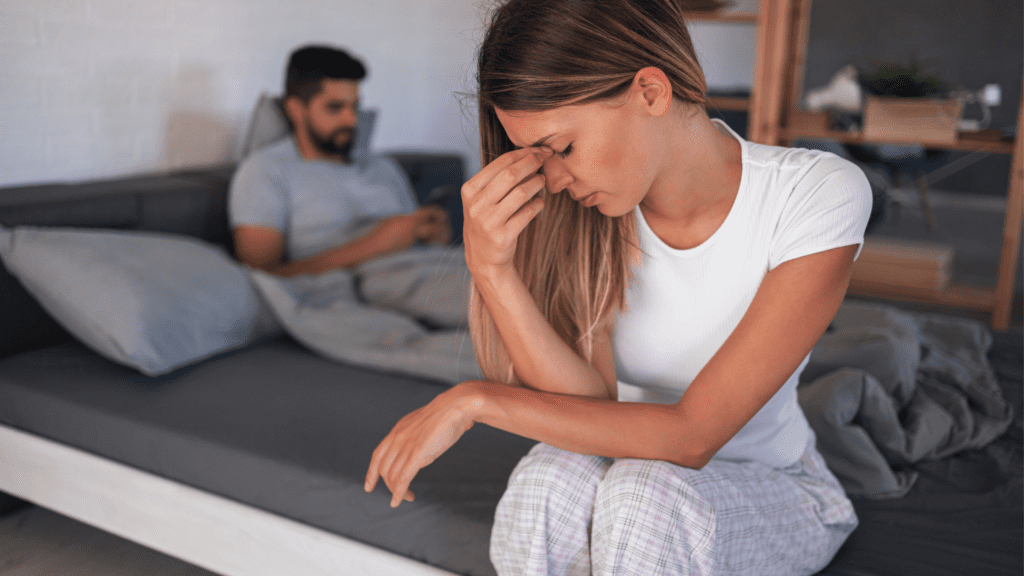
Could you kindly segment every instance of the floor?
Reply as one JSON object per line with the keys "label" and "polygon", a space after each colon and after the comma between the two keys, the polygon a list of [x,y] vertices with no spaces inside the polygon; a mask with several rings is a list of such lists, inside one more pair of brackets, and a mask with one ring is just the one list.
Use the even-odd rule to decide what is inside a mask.
{"label": "floor", "polygon": [[[0,576],[215,576],[209,572],[38,507],[27,507],[0,518]],[[909,192],[897,220],[891,212],[874,234],[946,243],[955,247],[954,278],[958,281],[993,285],[1001,240],[1003,213],[998,200],[934,194],[932,199],[938,227],[934,232],[927,231],[913,193]],[[1018,291],[1013,324],[1018,327],[1022,324],[1021,297]]]}

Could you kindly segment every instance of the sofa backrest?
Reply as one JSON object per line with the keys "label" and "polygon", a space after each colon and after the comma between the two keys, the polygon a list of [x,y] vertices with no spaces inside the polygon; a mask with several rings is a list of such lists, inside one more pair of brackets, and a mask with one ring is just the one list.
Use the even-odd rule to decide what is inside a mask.
{"label": "sofa backrest", "polygon": [[[62,183],[0,188],[0,225],[10,227],[21,225],[161,231],[198,237],[233,251],[227,216],[228,187],[235,165],[185,170],[163,175],[151,175],[68,184]],[[71,336],[46,313],[15,277],[0,263],[0,357],[69,340]],[[458,187],[464,182],[464,165],[460,155],[447,153],[401,152],[391,154],[408,175],[418,198],[422,202],[437,186]],[[461,199],[457,193],[441,202],[449,214],[456,237],[461,237],[462,221]]]}

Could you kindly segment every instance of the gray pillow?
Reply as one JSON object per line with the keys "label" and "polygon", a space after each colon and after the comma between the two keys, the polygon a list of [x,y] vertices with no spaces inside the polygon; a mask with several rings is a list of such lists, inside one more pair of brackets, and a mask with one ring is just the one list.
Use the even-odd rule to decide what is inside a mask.
{"label": "gray pillow", "polygon": [[51,316],[74,336],[101,355],[149,375],[159,375],[242,345],[280,330],[249,280],[245,271],[222,250],[198,239],[166,233],[22,227],[7,229],[0,227],[0,259]]}
{"label": "gray pillow", "polygon": [[[238,160],[243,160],[254,152],[291,134],[291,128],[284,111],[282,98],[264,93],[259,97],[252,113],[247,131],[238,154]],[[351,154],[353,160],[361,160],[369,157],[371,137],[376,124],[377,109],[358,109],[357,129]]]}

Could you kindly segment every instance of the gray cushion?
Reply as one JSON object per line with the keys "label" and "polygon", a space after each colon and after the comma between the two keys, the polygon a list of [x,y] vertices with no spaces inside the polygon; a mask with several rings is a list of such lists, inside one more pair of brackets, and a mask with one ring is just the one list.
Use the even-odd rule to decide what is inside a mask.
{"label": "gray cushion", "polygon": [[[282,98],[264,93],[258,98],[237,158],[241,161],[254,152],[291,134],[291,127],[284,111]],[[358,113],[357,128],[351,154],[352,158],[359,159],[368,157],[371,137],[376,123],[377,109],[359,109]]]}
{"label": "gray cushion", "polygon": [[0,228],[0,259],[49,314],[74,336],[101,355],[150,375],[158,375],[246,344],[278,329],[240,266],[221,249],[197,239],[164,233],[20,227],[9,230]]}

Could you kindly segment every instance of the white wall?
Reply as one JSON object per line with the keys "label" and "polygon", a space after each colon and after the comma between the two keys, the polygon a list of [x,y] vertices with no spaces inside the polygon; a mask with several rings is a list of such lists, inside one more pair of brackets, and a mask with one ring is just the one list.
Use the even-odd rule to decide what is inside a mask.
{"label": "white wall", "polygon": [[110,176],[221,162],[230,159],[246,127],[248,115],[260,91],[280,92],[287,55],[297,45],[312,41],[341,44],[366,61],[371,71],[362,91],[366,105],[381,109],[374,144],[379,147],[427,147],[461,151],[472,161],[478,152],[474,122],[463,122],[464,112],[452,91],[466,91],[480,21],[475,0],[383,0],[376,2],[341,0],[0,0],[0,184]]}
{"label": "white wall", "polygon": [[[722,91],[749,90],[752,85],[756,31],[755,26],[751,23],[720,23],[696,21],[688,24],[694,46],[708,82],[709,89]],[[757,12],[758,0],[733,0],[727,10],[742,12]]]}
{"label": "white wall", "polygon": [[[230,161],[245,131],[250,111],[261,91],[280,93],[287,53],[306,42],[326,42],[344,46],[367,63],[371,74],[362,87],[365,105],[381,109],[373,144],[377,148],[432,148],[463,152],[472,172],[479,168],[474,102],[456,95],[471,92],[475,49],[481,35],[484,10],[481,0],[113,0],[0,0],[0,185],[123,175]],[[749,86],[753,44],[753,28],[733,25],[695,24],[694,38],[713,87]]]}

